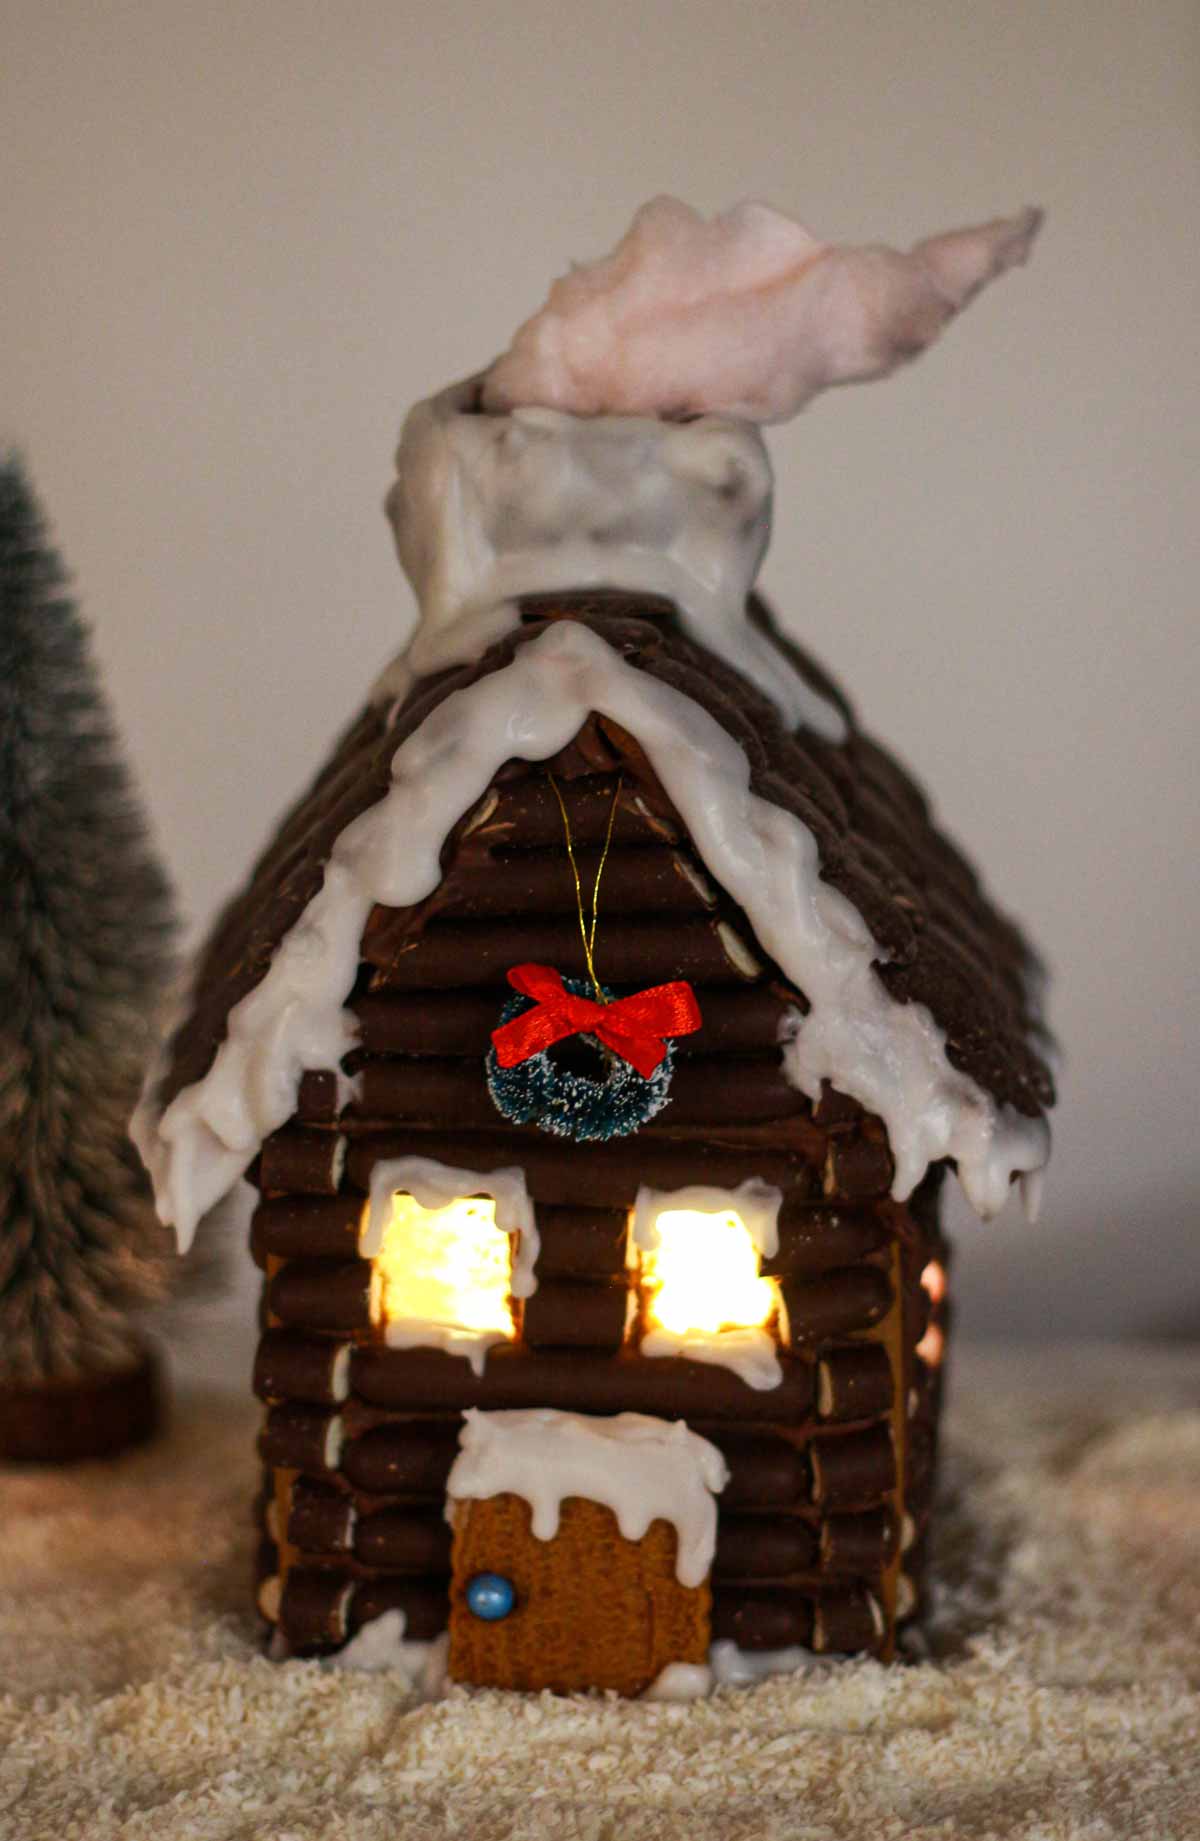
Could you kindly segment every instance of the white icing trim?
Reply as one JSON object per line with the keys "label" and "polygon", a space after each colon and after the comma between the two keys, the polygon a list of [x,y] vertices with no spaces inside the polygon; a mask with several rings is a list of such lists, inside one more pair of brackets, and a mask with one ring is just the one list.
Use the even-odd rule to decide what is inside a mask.
{"label": "white icing trim", "polygon": [[375,1259],[381,1248],[392,1196],[406,1192],[423,1208],[434,1211],[462,1198],[483,1195],[495,1201],[495,1226],[512,1236],[520,1236],[511,1274],[510,1295],[521,1299],[531,1296],[537,1287],[535,1268],[540,1245],[533,1207],[522,1168],[513,1165],[485,1173],[449,1166],[431,1158],[410,1155],[377,1163],[372,1172],[368,1207],[361,1227],[357,1249],[361,1258]]}
{"label": "white icing trim", "polygon": [[395,701],[417,677],[475,658],[517,622],[516,600],[522,596],[603,586],[663,596],[676,604],[684,632],[742,673],[774,704],[789,728],[805,724],[829,740],[843,741],[847,729],[840,711],[808,685],[783,653],[746,619],[745,605],[770,537],[772,476],[769,459],[759,431],[730,417],[708,416],[683,424],[636,416],[580,417],[545,408],[518,408],[507,414],[470,413],[481,379],[472,377],[415,406],[406,419],[397,456],[398,478],[386,501],[400,559],[420,603],[420,623],[404,655],[377,680],[374,700]]}
{"label": "white icing trim", "polygon": [[656,1324],[641,1337],[638,1353],[647,1358],[685,1357],[691,1360],[728,1369],[755,1391],[768,1391],[781,1383],[783,1377],[775,1340],[767,1328],[752,1326],[723,1328],[717,1331],[690,1330],[680,1333]]}
{"label": "white icing trim", "polygon": [[[466,1197],[484,1195],[495,1201],[495,1226],[517,1240],[508,1289],[511,1297],[526,1298],[538,1288],[535,1268],[540,1245],[533,1208],[522,1170],[517,1165],[486,1173],[451,1167],[433,1159],[412,1155],[377,1163],[372,1172],[368,1204],[360,1230],[358,1250],[361,1257],[375,1260],[382,1247],[392,1200],[396,1194],[408,1194],[423,1209],[437,1210]],[[399,1349],[432,1347],[467,1360],[476,1376],[483,1375],[488,1349],[509,1339],[503,1330],[479,1330],[459,1324],[391,1317],[384,1326],[385,1345]],[[375,1297],[373,1281],[372,1316]]]}
{"label": "white icing trim", "polygon": [[[783,1193],[778,1189],[753,1176],[731,1191],[696,1183],[671,1192],[640,1186],[633,1210],[631,1243],[643,1252],[653,1252],[660,1245],[657,1218],[664,1211],[689,1210],[707,1214],[737,1213],[761,1257],[772,1257],[778,1250],[778,1215]],[[755,1391],[766,1391],[782,1383],[782,1372],[775,1338],[766,1327],[744,1325],[711,1331],[693,1328],[680,1332],[656,1324],[643,1335],[638,1352],[647,1358],[680,1356],[729,1369]]]}
{"label": "white icing trim", "polygon": [[708,1664],[667,1663],[640,1698],[646,1702],[685,1702],[706,1697],[722,1687],[751,1687],[774,1677],[828,1670],[834,1666],[807,1649],[796,1646],[774,1651],[742,1651],[732,1640],[722,1639],[710,1646]]}
{"label": "white icing trim", "polygon": [[503,1330],[478,1330],[460,1326],[408,1319],[389,1319],[384,1326],[384,1344],[394,1349],[432,1348],[467,1361],[476,1377],[482,1377],[490,1349],[511,1339]]}
{"label": "white icing trim", "polygon": [[450,1633],[445,1632],[429,1643],[405,1638],[405,1613],[399,1609],[391,1609],[365,1624],[341,1650],[324,1660],[323,1667],[339,1671],[376,1673],[395,1670],[402,1678],[404,1685],[425,1700],[435,1700],[445,1691]]}
{"label": "white icing trim", "polygon": [[946,1059],[944,1034],[924,1005],[895,1003],[873,969],[880,952],[858,910],[821,877],[817,841],[799,819],[751,792],[748,759],[733,738],[698,703],[625,662],[596,632],[561,620],[517,651],[510,664],[444,699],[396,752],[388,794],[344,829],[332,848],[321,888],[281,942],[263,979],[228,1015],[225,1040],[204,1079],[178,1093],[156,1126],[139,1134],[164,1222],[173,1222],[185,1251],[198,1220],[243,1172],[266,1136],[290,1118],[305,1069],[336,1068],[355,1040],[355,1018],[342,1008],[356,978],[361,937],[373,904],[404,907],[424,899],[441,881],[440,850],[452,826],[483,794],[505,759],[545,760],[569,743],[592,712],[612,718],[636,737],[714,880],[742,907],[763,947],[812,1006],[782,1051],[787,1078],[816,1102],[825,1079],[884,1120],[895,1162],[894,1197],[906,1200],[932,1162],[953,1157],[969,1201],[985,1217],[1004,1205],[1012,1175],[1042,1168],[1048,1157],[1049,1127],[997,1103]]}
{"label": "white icing trim", "polygon": [[686,1702],[705,1697],[711,1692],[714,1684],[713,1672],[708,1665],[671,1662],[666,1665],[639,1697],[644,1701],[673,1703]]}
{"label": "white icing trim", "polygon": [[689,1430],[682,1420],[671,1422],[638,1413],[593,1417],[541,1408],[496,1412],[467,1409],[458,1453],[446,1485],[451,1503],[513,1493],[530,1504],[533,1537],[546,1542],[556,1536],[563,1500],[576,1495],[610,1508],[625,1539],[638,1542],[656,1519],[664,1519],[677,1530],[676,1576],[685,1587],[698,1587],[708,1575],[715,1547],[717,1515],[715,1498],[729,1477],[724,1459],[713,1445]]}
{"label": "white icing trim", "polygon": [[738,1215],[762,1258],[773,1258],[778,1251],[778,1216],[783,1197],[781,1190],[757,1177],[750,1177],[732,1190],[701,1184],[689,1185],[673,1191],[657,1190],[642,1184],[636,1194],[632,1223],[632,1240],[636,1247],[649,1253],[660,1245],[656,1219],[661,1212],[679,1210],[718,1214],[732,1211]]}

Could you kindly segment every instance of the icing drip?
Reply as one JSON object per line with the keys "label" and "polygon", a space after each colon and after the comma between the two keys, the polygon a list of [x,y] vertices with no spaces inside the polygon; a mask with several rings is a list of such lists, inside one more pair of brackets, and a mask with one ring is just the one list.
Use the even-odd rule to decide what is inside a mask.
{"label": "icing drip", "polygon": [[533,1209],[522,1170],[515,1166],[483,1173],[449,1167],[433,1159],[414,1155],[377,1163],[372,1173],[369,1206],[357,1248],[361,1258],[375,1258],[381,1248],[391,1197],[398,1192],[407,1193],[425,1209],[440,1209],[463,1197],[485,1195],[494,1199],[496,1227],[519,1239],[511,1277],[511,1296],[525,1299],[536,1290],[535,1267],[540,1245]]}
{"label": "icing drip", "polygon": [[[687,1224],[688,1237],[702,1241],[713,1219],[736,1214],[760,1258],[774,1256],[778,1249],[778,1215],[783,1192],[753,1177],[730,1191],[703,1185],[692,1185],[676,1191],[658,1191],[642,1186],[636,1195],[631,1234],[632,1245],[644,1254],[653,1254],[660,1246],[659,1216],[683,1213],[701,1217],[697,1222]],[[680,1356],[727,1368],[755,1390],[764,1391],[779,1385],[783,1377],[774,1336],[747,1315],[721,1326],[716,1320],[723,1301],[711,1296],[705,1301],[713,1311],[712,1326],[702,1326],[692,1319],[685,1328],[673,1328],[654,1321],[640,1340],[640,1353],[647,1357]],[[706,1264],[705,1254],[696,1253],[701,1264]]]}
{"label": "icing drip", "polygon": [[374,1673],[396,1671],[407,1688],[418,1693],[422,1700],[438,1699],[445,1690],[449,1644],[448,1632],[427,1643],[405,1638],[405,1615],[401,1609],[391,1609],[365,1624],[341,1650],[326,1660],[324,1666],[337,1670]]}
{"label": "icing drip", "polygon": [[396,752],[387,796],[352,822],[335,842],[321,887],[278,948],[263,980],[229,1012],[226,1038],[205,1078],[179,1093],[156,1125],[150,1098],[140,1108],[138,1141],[154,1180],[161,1219],[176,1226],[181,1249],[189,1246],[196,1222],[242,1175],[267,1135],[287,1121],[305,1069],[336,1068],[354,1041],[354,1018],[342,1008],[354,984],[363,930],[373,904],[401,907],[419,902],[439,885],[441,848],[455,821],[480,799],[505,759],[544,760],[566,746],[593,710],[625,727],[640,743],[709,872],[745,911],[764,949],[805,994],[812,1008],[782,1050],[788,1077],[815,1101],[824,1078],[885,1121],[895,1162],[894,1196],[904,1201],[932,1162],[952,1157],[971,1205],[985,1217],[1003,1206],[1012,1176],[1042,1168],[1050,1148],[1047,1123],[1001,1107],[947,1061],[944,1035],[923,1005],[895,1003],[872,969],[879,952],[858,910],[821,878],[816,840],[798,818],[752,793],[746,754],[704,709],[676,690],[629,665],[597,634],[561,620],[518,650],[510,664],[446,698]]}
{"label": "icing drip", "polygon": [[470,413],[479,380],[468,380],[415,407],[407,419],[397,457],[398,478],[386,502],[400,557],[420,604],[420,622],[406,653],[377,681],[376,700],[401,698],[414,678],[475,657],[517,622],[517,597],[601,586],[658,594],[675,602],[684,631],[738,670],[775,704],[789,728],[803,723],[834,742],[846,735],[842,714],[806,684],[783,654],[745,619],[745,604],[770,536],[772,475],[758,431],[715,415],[683,426],[644,417],[610,416],[586,420],[549,409],[525,408],[504,416]]}
{"label": "icing drip", "polygon": [[716,1448],[685,1425],[635,1413],[596,1418],[543,1408],[495,1412],[467,1409],[459,1452],[448,1477],[447,1492],[451,1500],[483,1499],[511,1492],[531,1506],[533,1537],[548,1542],[557,1533],[562,1502],[575,1495],[610,1508],[625,1539],[639,1541],[655,1520],[665,1520],[677,1530],[676,1574],[681,1584],[694,1589],[707,1578],[715,1546],[717,1518],[715,1498],[727,1481],[728,1469]]}
{"label": "icing drip", "polygon": [[1045,1181],[1045,1169],[1039,1169],[1022,1174],[1019,1180],[1022,1208],[1029,1225],[1036,1225],[1040,1217],[1044,1197]]}
{"label": "icing drip", "polygon": [[799,1647],[770,1651],[742,1651],[732,1640],[719,1640],[710,1647],[708,1665],[668,1663],[641,1696],[643,1700],[655,1702],[684,1702],[706,1697],[717,1689],[728,1686],[749,1687],[778,1676],[803,1673],[829,1666],[810,1651]]}
{"label": "icing drip", "polygon": [[[358,1250],[363,1258],[379,1261],[397,1197],[410,1197],[421,1209],[441,1214],[441,1218],[425,1225],[421,1257],[398,1273],[394,1287],[377,1271],[372,1280],[372,1317],[383,1321],[385,1344],[395,1348],[433,1347],[467,1360],[476,1376],[483,1373],[489,1348],[514,1336],[507,1298],[530,1296],[537,1287],[535,1268],[540,1242],[522,1170],[514,1166],[487,1174],[452,1168],[429,1158],[413,1155],[377,1163],[372,1173],[369,1203],[359,1235]],[[497,1297],[493,1286],[504,1281],[490,1252],[485,1271],[453,1259],[455,1205],[478,1195],[493,1199],[493,1223],[483,1231],[491,1242],[497,1229],[516,1243],[504,1297]],[[478,1286],[489,1281],[483,1318],[471,1323],[471,1312],[480,1305]],[[399,1301],[396,1315],[385,1307],[392,1296]]]}
{"label": "icing drip", "polygon": [[644,1334],[639,1344],[639,1354],[651,1358],[686,1357],[691,1360],[727,1368],[755,1391],[767,1391],[779,1385],[783,1379],[776,1343],[769,1331],[758,1327],[733,1327],[710,1331],[691,1329],[685,1332],[676,1332],[656,1325]]}
{"label": "icing drip", "polygon": [[708,1665],[673,1662],[665,1665],[658,1675],[643,1692],[640,1699],[652,1702],[685,1702],[706,1697],[712,1690],[714,1677]]}

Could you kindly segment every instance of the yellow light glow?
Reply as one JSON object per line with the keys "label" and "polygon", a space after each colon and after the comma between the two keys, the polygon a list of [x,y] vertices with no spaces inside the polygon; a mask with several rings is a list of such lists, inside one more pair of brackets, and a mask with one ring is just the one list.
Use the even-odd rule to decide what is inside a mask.
{"label": "yellow light glow", "polygon": [[936,1368],[942,1364],[945,1348],[945,1338],[942,1329],[936,1325],[930,1325],[916,1346],[915,1353],[928,1367]]}
{"label": "yellow light glow", "polygon": [[658,1247],[643,1253],[642,1273],[650,1322],[677,1335],[692,1333],[715,1334],[724,1329],[765,1325],[776,1311],[779,1297],[773,1280],[759,1277],[759,1251],[737,1212],[707,1213],[689,1210],[666,1210],[657,1216]]}
{"label": "yellow light glow", "polygon": [[433,1327],[514,1336],[514,1326],[510,1307],[511,1237],[496,1225],[494,1200],[483,1197],[460,1199],[438,1209],[426,1209],[404,1193],[394,1195],[373,1271],[372,1314],[376,1321],[423,1324]]}
{"label": "yellow light glow", "polygon": [[938,1260],[931,1260],[922,1272],[920,1281],[934,1305],[942,1302],[946,1295],[947,1285],[947,1277],[945,1268]]}

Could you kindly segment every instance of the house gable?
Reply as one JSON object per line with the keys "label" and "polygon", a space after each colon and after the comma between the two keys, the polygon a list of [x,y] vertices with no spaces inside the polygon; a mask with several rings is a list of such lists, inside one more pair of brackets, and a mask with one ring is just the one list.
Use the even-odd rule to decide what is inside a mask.
{"label": "house gable", "polygon": [[[551,761],[507,763],[446,842],[437,889],[409,908],[373,908],[351,1006],[360,1036],[346,1064],[356,1097],[344,1108],[331,1076],[315,1070],[302,1082],[295,1116],[262,1147],[252,1245],[265,1274],[265,1324],[254,1384],[269,1408],[262,1441],[276,1536],[263,1549],[264,1607],[289,1654],[332,1650],[377,1616],[399,1611],[413,1641],[436,1638],[455,1599],[440,1499],[466,1409],[653,1414],[699,1427],[728,1463],[731,1483],[721,1497],[711,1605],[712,1636],[747,1647],[890,1650],[900,1606],[914,1600],[933,1459],[910,1415],[933,1415],[939,1371],[911,1354],[932,1309],[920,1275],[943,1251],[933,1209],[936,1174],[907,1209],[889,1200],[893,1164],[881,1124],[833,1092],[814,1106],[783,1076],[780,1030],[802,1001],[762,950],[745,916],[704,872],[677,815],[630,737],[593,716]],[[703,1027],[679,1041],[669,1106],[633,1136],[581,1145],[503,1121],[488,1095],[483,1062],[515,953],[539,953],[567,972],[585,968],[562,813],[564,807],[586,887],[613,815],[612,845],[601,883],[596,968],[619,991],[685,973],[696,985]],[[394,1347],[374,1308],[366,1222],[382,1176],[417,1160],[463,1171],[463,1192],[489,1193],[489,1172],[520,1170],[538,1241],[534,1288],[513,1302],[514,1334],[491,1345],[482,1364],[448,1352],[443,1339]],[[736,1361],[712,1365],[687,1350],[655,1353],[629,1230],[639,1196],[737,1199],[750,1187],[778,1198],[760,1271],[779,1291],[772,1371],[748,1382]]]}
{"label": "house gable", "polygon": [[[909,848],[909,859],[923,862],[938,905],[921,903],[915,882],[849,825],[850,794],[863,779],[869,804],[884,756],[868,747],[859,777],[843,751],[810,738],[804,751],[736,675],[688,645],[665,622],[608,617],[570,606],[530,611],[530,624],[474,671],[414,695],[391,739],[394,775],[385,796],[355,818],[343,772],[333,771],[314,795],[318,821],[288,855],[296,820],[286,823],[273,859],[219,931],[225,978],[210,959],[197,1012],[181,1034],[162,1097],[177,1093],[156,1144],[153,1122],[141,1134],[176,1219],[210,1203],[247,1162],[242,1147],[282,1121],[305,1062],[338,1069],[352,1039],[341,1006],[353,985],[357,924],[376,906],[436,897],[456,830],[476,807],[501,761],[495,743],[511,731],[513,752],[536,759],[561,748],[593,702],[642,786],[658,778],[702,835],[694,886],[735,892],[814,1009],[788,1051],[790,1079],[813,1097],[828,1076],[886,1118],[898,1160],[898,1194],[910,1190],[930,1161],[952,1154],[981,1213],[1000,1206],[1011,1170],[1036,1169],[1046,1154],[1036,1098],[1049,1084],[1028,1037],[1025,951],[923,818],[933,849]],[[312,883],[315,868],[321,884],[278,944],[266,975],[228,1012],[214,1067],[189,1089],[179,1070],[210,1052],[214,1017],[262,960],[262,942]],[[358,737],[376,771],[383,746],[368,717]],[[944,918],[969,901],[975,909],[946,946]],[[895,830],[922,804],[911,787],[906,811],[888,814]],[[465,697],[444,721],[440,701],[454,688]],[[986,1065],[992,1085],[981,1091],[968,1068]],[[198,1194],[180,1202],[180,1175]],[[887,1036],[886,1078],[877,1044]]]}

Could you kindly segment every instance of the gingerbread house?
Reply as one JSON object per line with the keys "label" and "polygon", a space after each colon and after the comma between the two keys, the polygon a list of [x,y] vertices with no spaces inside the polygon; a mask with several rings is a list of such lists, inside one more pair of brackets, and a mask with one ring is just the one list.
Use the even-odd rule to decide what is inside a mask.
{"label": "gingerbread house", "polygon": [[890,1656],[924,1589],[948,1304],[939,1197],[950,1167],[984,1215],[1045,1165],[1050,1087],[1031,951],[933,820],[924,796],[752,590],[770,519],[771,475],[756,427],[723,413],[686,420],[491,406],[478,378],[420,406],[407,423],[390,511],[423,610],[420,627],[221,917],[138,1123],[138,1140],[181,1238],[244,1172],[258,1191],[251,1236],[264,1290],[254,1385],[264,1404],[259,1605],[279,1656],[354,1650],[448,1666],[451,1679],[490,1686],[670,1693],[831,1652]]}

